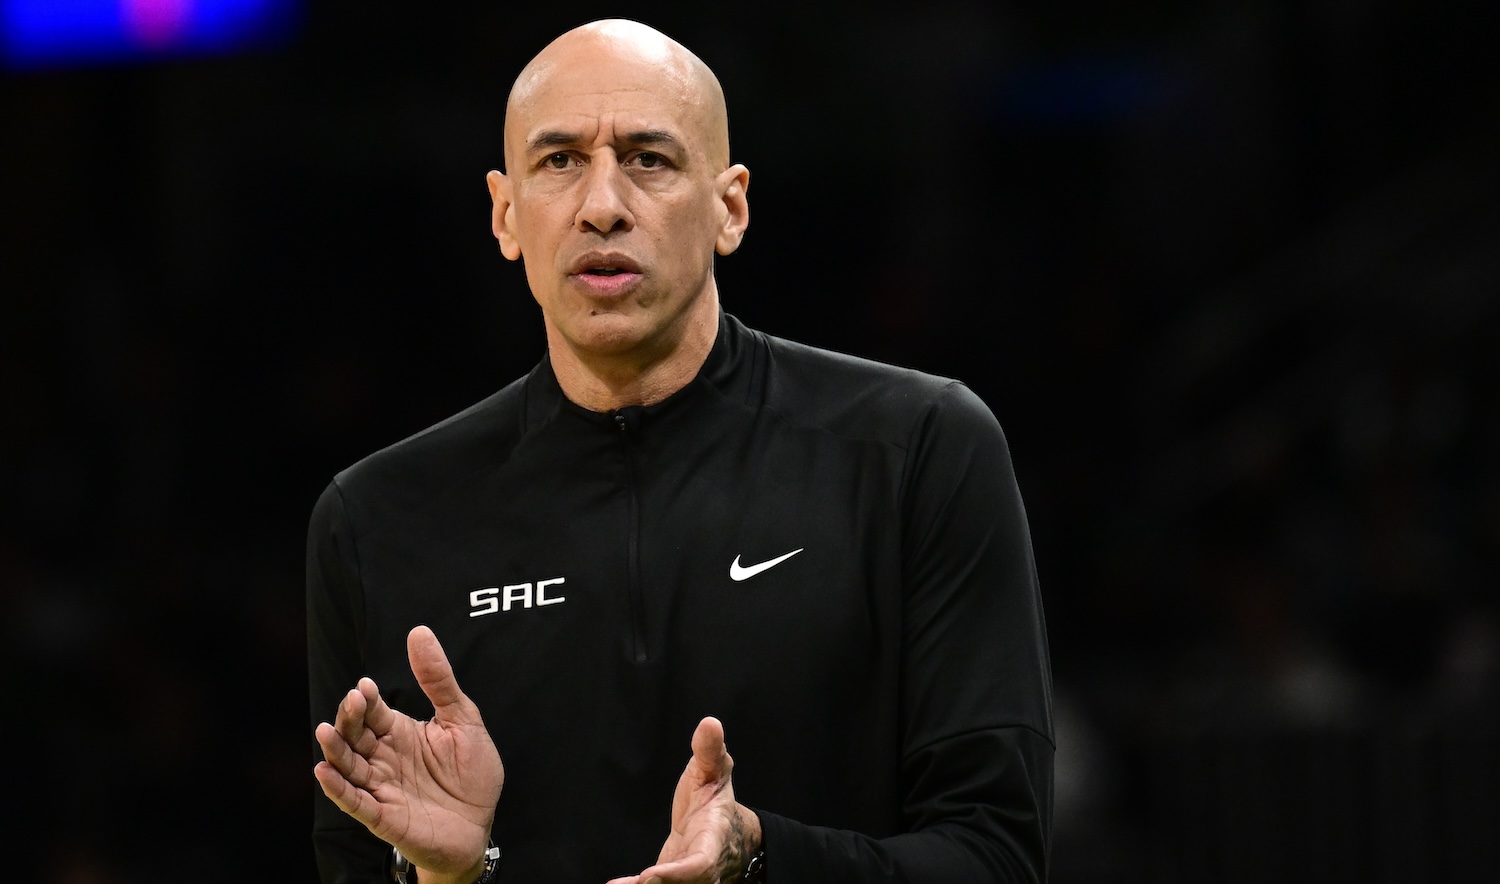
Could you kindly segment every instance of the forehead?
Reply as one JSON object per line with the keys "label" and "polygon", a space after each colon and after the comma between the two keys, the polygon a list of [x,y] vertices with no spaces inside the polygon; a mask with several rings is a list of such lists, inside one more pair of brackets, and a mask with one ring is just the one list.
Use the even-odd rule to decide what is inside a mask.
{"label": "forehead", "polygon": [[616,57],[601,47],[589,57],[578,57],[579,52],[557,59],[540,60],[522,76],[508,106],[506,126],[508,141],[517,146],[526,144],[537,132],[561,129],[576,130],[583,134],[607,124],[616,129],[658,129],[672,132],[685,139],[695,138],[705,116],[701,92],[682,64],[667,56]]}

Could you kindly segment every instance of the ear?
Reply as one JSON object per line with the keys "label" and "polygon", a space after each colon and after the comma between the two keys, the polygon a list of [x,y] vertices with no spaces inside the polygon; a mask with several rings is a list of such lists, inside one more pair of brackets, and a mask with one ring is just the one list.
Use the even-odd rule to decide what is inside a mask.
{"label": "ear", "polygon": [[502,254],[509,260],[517,260],[521,255],[521,248],[515,234],[515,219],[512,186],[507,176],[498,171],[493,170],[487,173],[486,179],[492,200],[492,231],[497,240]]}
{"label": "ear", "polygon": [[747,197],[750,173],[743,164],[734,164],[717,177],[721,202],[720,225],[715,244],[716,252],[721,255],[729,255],[739,247],[749,223],[749,211]]}

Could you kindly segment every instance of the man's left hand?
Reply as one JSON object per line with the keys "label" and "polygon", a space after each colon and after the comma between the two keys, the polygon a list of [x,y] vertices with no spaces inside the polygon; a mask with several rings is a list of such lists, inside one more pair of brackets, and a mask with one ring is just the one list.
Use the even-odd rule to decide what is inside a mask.
{"label": "man's left hand", "polygon": [[675,789],[671,818],[671,830],[658,857],[658,863],[633,876],[615,879],[607,884],[738,884],[751,856],[759,849],[761,840],[760,821],[754,812],[736,802],[731,781],[733,762],[726,749],[723,726],[716,718],[706,717],[698,724],[692,739],[692,755]]}

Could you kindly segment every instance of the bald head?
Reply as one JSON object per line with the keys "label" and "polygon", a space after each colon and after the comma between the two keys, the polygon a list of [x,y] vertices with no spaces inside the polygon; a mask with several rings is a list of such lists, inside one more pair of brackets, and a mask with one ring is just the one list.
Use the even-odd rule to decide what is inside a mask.
{"label": "bald head", "polygon": [[525,66],[513,85],[506,105],[505,150],[508,165],[513,163],[517,150],[524,149],[539,108],[553,107],[558,96],[565,96],[581,110],[607,114],[613,105],[628,111],[633,98],[645,91],[681,109],[680,122],[697,130],[691,134],[703,147],[706,159],[718,172],[729,166],[729,147],[725,99],[719,81],[707,65],[683,45],[647,25],[625,19],[606,19],[579,26],[557,37]]}
{"label": "bald head", "polygon": [[508,98],[505,127],[506,172],[492,170],[486,177],[492,199],[491,226],[503,255],[523,262],[530,290],[542,310],[553,370],[569,399],[595,411],[658,402],[690,381],[705,360],[719,329],[719,300],[713,270],[715,257],[735,252],[749,223],[748,168],[730,164],[725,104],[719,81],[698,57],[660,32],[635,22],[605,19],[571,30],[550,43],[521,71]]}

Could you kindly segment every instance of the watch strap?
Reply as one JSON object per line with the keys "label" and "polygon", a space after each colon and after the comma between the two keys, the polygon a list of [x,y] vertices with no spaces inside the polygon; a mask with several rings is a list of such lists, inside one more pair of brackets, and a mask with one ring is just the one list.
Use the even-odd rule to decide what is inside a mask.
{"label": "watch strap", "polygon": [[[415,866],[393,845],[391,861],[391,876],[394,884],[416,884],[417,879]],[[480,875],[472,884],[492,884],[496,878],[502,855],[501,849],[491,839],[483,855],[484,863]]]}
{"label": "watch strap", "polygon": [[740,884],[765,884],[766,876],[765,867],[764,850],[761,849],[751,856],[746,865],[745,871],[740,880]]}

